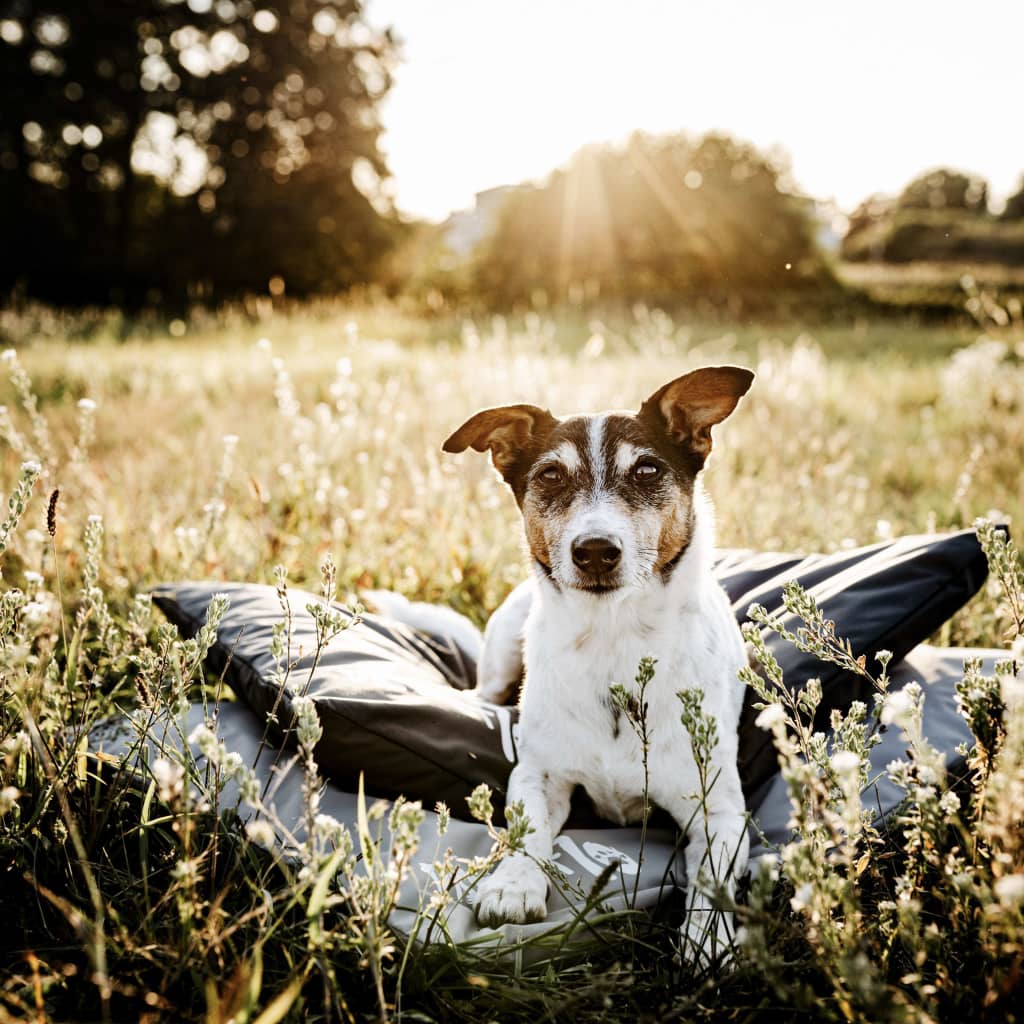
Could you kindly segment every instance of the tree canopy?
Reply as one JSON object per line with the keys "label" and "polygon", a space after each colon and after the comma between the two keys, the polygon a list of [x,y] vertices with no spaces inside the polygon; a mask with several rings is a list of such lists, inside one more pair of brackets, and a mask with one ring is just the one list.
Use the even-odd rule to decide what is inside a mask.
{"label": "tree canopy", "polygon": [[656,136],[635,133],[624,146],[591,146],[578,153],[567,167],[554,173],[542,187],[517,190],[509,196],[493,233],[480,247],[474,270],[476,290],[498,303],[602,297],[639,298],[749,296],[758,292],[805,287],[828,276],[816,249],[811,204],[784,189],[781,168],[750,145],[716,134],[694,140],[682,135]]}
{"label": "tree canopy", "polygon": [[973,213],[983,213],[987,210],[988,186],[984,178],[945,168],[939,168],[924,173],[907,185],[897,199],[897,209],[963,210]]}
{"label": "tree canopy", "polygon": [[297,0],[272,6],[251,0],[8,0],[0,20],[0,217],[11,244],[0,254],[0,290],[18,286],[51,302],[175,302],[196,294],[223,297],[245,291],[310,292],[333,290],[369,280],[397,230],[388,192],[388,171],[378,147],[378,104],[389,88],[396,49],[390,33],[369,26],[360,0]]}

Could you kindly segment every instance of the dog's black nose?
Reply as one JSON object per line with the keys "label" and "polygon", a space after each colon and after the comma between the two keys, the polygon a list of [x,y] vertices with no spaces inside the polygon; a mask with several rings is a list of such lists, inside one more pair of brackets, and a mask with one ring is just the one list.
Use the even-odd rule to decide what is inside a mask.
{"label": "dog's black nose", "polygon": [[620,561],[622,552],[621,546],[611,538],[598,536],[580,538],[572,544],[572,559],[577,568],[589,574],[596,575],[615,569]]}

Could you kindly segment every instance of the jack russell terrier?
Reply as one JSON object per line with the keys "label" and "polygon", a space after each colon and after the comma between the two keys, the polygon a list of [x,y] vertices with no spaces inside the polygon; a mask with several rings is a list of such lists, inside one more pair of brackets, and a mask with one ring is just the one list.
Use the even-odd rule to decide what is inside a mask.
{"label": "jack russell terrier", "polygon": [[[744,642],[726,596],[712,573],[714,515],[699,478],[712,446],[711,428],[730,415],[753,381],[753,373],[737,366],[698,368],[664,385],[634,413],[616,412],[559,418],[536,406],[521,404],[481,410],[444,441],[445,452],[486,451],[520,505],[534,577],[514,590],[487,624],[475,693],[480,699],[501,704],[525,675],[520,701],[518,760],[508,782],[507,803],[521,802],[531,828],[522,851],[508,855],[478,888],[477,918],[485,926],[541,920],[546,914],[548,879],[545,870],[577,785],[583,786],[601,815],[624,825],[643,816],[645,783],[641,739],[622,721],[609,692],[612,685],[632,682],[645,655],[656,659],[655,675],[646,690],[649,749],[646,786],[649,799],[670,813],[687,839],[688,912],[684,932],[684,957],[706,961],[729,946],[732,915],[714,910],[708,890],[717,885],[732,897],[735,879],[745,871],[748,849],[745,805],[737,767],[737,732],[744,689],[736,674],[747,661]],[[677,691],[697,688],[703,712],[717,724],[717,743],[711,752],[710,790],[702,801],[699,778]]]}

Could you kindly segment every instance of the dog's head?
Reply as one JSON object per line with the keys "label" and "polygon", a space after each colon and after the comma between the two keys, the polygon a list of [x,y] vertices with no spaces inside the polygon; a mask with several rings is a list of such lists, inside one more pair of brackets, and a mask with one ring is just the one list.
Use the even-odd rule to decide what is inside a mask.
{"label": "dog's head", "polygon": [[674,380],[654,393],[636,413],[619,412],[558,418],[533,405],[512,405],[481,411],[464,423],[442,445],[445,452],[490,451],[493,464],[511,488],[522,511],[531,554],[558,587],[601,595],[646,583],[652,576],[667,575],[686,550],[692,533],[694,485],[712,447],[711,428],[729,415],[753,382],[753,373],[737,366],[701,368]]}

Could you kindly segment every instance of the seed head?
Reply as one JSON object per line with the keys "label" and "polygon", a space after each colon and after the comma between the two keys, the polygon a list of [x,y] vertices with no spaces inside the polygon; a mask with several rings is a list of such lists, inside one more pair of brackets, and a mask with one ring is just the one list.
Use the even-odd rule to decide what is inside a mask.
{"label": "seed head", "polygon": [[56,515],[60,492],[60,488],[55,488],[50,495],[47,510],[46,522],[49,535],[54,538],[57,524]]}

